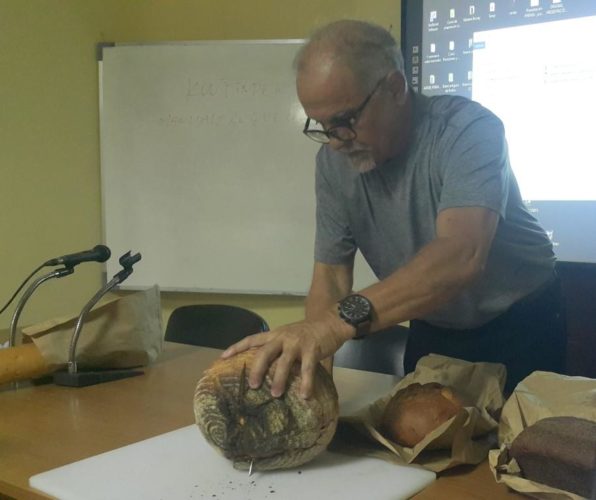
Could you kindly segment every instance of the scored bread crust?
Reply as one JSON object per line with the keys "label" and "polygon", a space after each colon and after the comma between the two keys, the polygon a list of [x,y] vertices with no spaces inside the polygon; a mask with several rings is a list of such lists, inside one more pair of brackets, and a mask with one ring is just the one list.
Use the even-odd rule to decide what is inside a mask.
{"label": "scored bread crust", "polygon": [[339,415],[338,396],[333,380],[327,371],[319,364],[316,371],[313,393],[309,399],[302,399],[299,394],[301,379],[299,372],[294,371],[289,375],[286,390],[280,398],[271,397],[271,384],[276,362],[270,367],[260,388],[251,390],[248,386],[248,376],[256,351],[252,349],[227,359],[219,359],[207,370],[197,384],[194,399],[194,410],[197,425],[208,442],[227,458],[233,461],[236,469],[248,469],[252,460],[254,470],[270,470],[298,466],[311,460],[326,449],[335,432]]}

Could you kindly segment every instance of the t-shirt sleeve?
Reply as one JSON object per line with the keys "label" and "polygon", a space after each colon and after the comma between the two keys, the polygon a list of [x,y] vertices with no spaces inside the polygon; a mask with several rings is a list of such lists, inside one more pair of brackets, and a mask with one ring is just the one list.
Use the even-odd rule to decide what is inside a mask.
{"label": "t-shirt sleeve", "polygon": [[[503,124],[497,117],[477,104],[472,104],[476,109],[465,118],[455,115],[445,129],[442,153],[443,185],[439,205],[439,211],[448,208],[477,206],[492,209],[504,217],[507,203],[508,187],[510,171],[507,148]],[[465,113],[461,110],[458,115]]]}
{"label": "t-shirt sleeve", "polygon": [[349,217],[347,209],[342,202],[342,196],[340,186],[334,183],[332,173],[327,162],[324,146],[317,156],[316,181],[316,216],[315,261],[332,265],[353,265],[356,245],[349,226]]}

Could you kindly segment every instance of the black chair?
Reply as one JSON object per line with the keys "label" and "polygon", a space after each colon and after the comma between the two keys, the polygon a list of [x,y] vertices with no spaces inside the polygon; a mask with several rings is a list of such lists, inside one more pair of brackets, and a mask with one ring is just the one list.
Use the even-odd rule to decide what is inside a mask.
{"label": "black chair", "polygon": [[334,356],[334,365],[342,367],[385,373],[403,377],[404,373],[403,361],[409,328],[398,325],[374,333],[362,339],[346,341]]}
{"label": "black chair", "polygon": [[177,308],[173,311],[168,321],[165,334],[166,341],[224,349],[235,342],[240,340],[248,335],[269,330],[268,325],[264,319],[255,312],[237,306],[212,304],[204,305],[190,305]]}

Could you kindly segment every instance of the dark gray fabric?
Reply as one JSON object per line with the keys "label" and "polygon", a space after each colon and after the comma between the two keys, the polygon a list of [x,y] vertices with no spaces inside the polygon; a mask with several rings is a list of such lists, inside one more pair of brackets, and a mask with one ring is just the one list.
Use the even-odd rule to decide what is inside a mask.
{"label": "dark gray fabric", "polygon": [[472,328],[487,322],[506,310],[513,303],[536,289],[552,275],[555,260],[550,239],[525,207],[509,162],[503,125],[496,116],[475,102],[456,96],[427,97],[414,95],[414,131],[410,148],[402,157],[391,160],[362,175],[352,167],[347,156],[324,145],[318,153],[316,174],[317,220],[315,260],[327,264],[351,264],[358,247],[378,278],[383,279],[405,264],[425,245],[435,237],[435,219],[441,210],[454,207],[485,207],[500,213],[500,219],[484,276],[477,284],[440,309],[422,319],[436,325],[451,328]]}
{"label": "dark gray fabric", "polygon": [[404,355],[409,332],[409,328],[400,325],[396,325],[376,332],[361,339],[349,340],[342,345],[338,351],[334,354],[333,361],[334,366],[344,367],[390,374],[402,377],[404,376]]}
{"label": "dark gray fabric", "polygon": [[507,312],[477,328],[466,330],[456,330],[437,327],[416,319],[410,322],[410,332],[404,358],[405,374],[414,371],[419,358],[432,353],[453,357],[473,362],[491,362],[504,364],[508,372],[504,392],[511,393],[518,383],[535,370],[563,373],[566,354],[566,320],[561,293],[560,280],[554,276],[551,281],[509,308]]}

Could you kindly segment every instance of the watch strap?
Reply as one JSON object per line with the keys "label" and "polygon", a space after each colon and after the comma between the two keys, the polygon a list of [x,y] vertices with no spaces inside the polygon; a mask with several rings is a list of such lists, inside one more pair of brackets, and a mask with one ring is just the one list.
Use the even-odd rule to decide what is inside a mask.
{"label": "watch strap", "polygon": [[354,325],[356,329],[356,333],[354,337],[352,337],[352,340],[359,340],[364,338],[367,337],[370,332],[371,323],[370,319],[366,321],[358,324],[359,325]]}
{"label": "watch strap", "polygon": [[338,302],[338,314],[341,319],[355,328],[356,332],[352,339],[358,340],[367,336],[370,331],[372,320],[372,304],[368,298],[359,294],[351,294]]}

